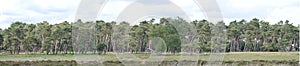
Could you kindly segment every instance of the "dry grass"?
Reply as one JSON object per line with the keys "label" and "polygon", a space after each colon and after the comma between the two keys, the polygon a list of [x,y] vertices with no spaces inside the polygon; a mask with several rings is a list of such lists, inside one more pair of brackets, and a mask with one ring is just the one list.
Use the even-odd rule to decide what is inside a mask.
{"label": "dry grass", "polygon": [[[181,58],[186,59],[195,59],[209,61],[211,57],[212,58],[217,57],[223,58],[221,57],[224,56],[224,61],[248,61],[259,60],[274,61],[272,60],[281,61],[299,61],[299,53],[297,52],[234,52],[232,53],[228,53],[222,54],[219,56],[212,56],[209,54],[200,54],[200,56],[182,56],[178,54],[177,55],[167,56],[153,56],[154,59],[174,60],[177,60]],[[117,61],[118,59],[116,55],[112,53],[104,55],[91,54],[75,55],[67,54],[49,55],[34,54],[30,55],[23,54],[17,55],[0,55],[0,61],[33,61],[50,60],[54,61],[59,60],[68,60],[87,61]],[[146,59],[149,58],[149,55],[145,54],[133,54],[136,56],[142,59]]]}

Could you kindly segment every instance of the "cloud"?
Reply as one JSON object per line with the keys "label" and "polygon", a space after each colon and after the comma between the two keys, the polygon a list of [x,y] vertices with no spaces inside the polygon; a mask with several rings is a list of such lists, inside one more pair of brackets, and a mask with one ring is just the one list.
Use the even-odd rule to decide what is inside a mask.
{"label": "cloud", "polygon": [[[203,18],[205,17],[199,8],[193,1],[193,0],[182,1],[180,0],[164,1],[160,3],[157,3],[161,1],[149,1],[145,0],[133,1],[125,0],[119,1],[120,0],[115,0],[113,1],[109,1],[103,9],[102,13],[98,16],[99,18],[97,19],[101,19],[107,21],[113,21],[117,20],[118,16],[121,15],[123,14],[121,13],[129,13],[133,15],[127,15],[129,18],[133,16],[134,14],[137,15],[145,15],[161,17],[167,17],[165,16],[174,17],[181,16],[185,15],[186,19],[196,20],[194,19],[199,18],[205,19]],[[126,19],[130,22],[136,20],[134,19]],[[128,17],[118,17],[122,19]],[[146,16],[144,16],[139,17],[142,18]],[[118,6],[115,5],[118,4]],[[139,20],[138,18],[137,20]],[[193,5],[190,5],[191,4]]]}
{"label": "cloud", "polygon": [[123,10],[121,12],[118,16],[117,20],[116,20],[117,22],[122,21],[127,21],[131,23],[138,24],[133,22],[135,22],[140,18],[147,16],[151,16],[153,15],[161,17],[174,17],[179,16],[183,17],[183,18],[187,16],[183,10],[175,4],[174,4],[170,2],[165,4],[156,5],[152,5],[144,4],[139,2],[135,2],[129,5]]}
{"label": "cloud", "polygon": [[274,24],[275,23],[279,22],[281,20],[286,21],[284,20],[288,20],[295,25],[296,25],[300,24],[299,21],[300,21],[299,16],[300,18],[300,7],[285,7],[281,8],[277,8],[272,11],[273,12],[268,13],[268,15],[266,19],[268,21],[269,21]]}
{"label": "cloud", "polygon": [[[156,14],[153,12],[157,12],[160,14],[159,17],[165,17],[161,15],[172,16],[178,16],[187,15],[187,19],[196,20],[207,19],[207,13],[212,14],[216,14],[219,12],[214,11],[213,8],[205,10],[205,13],[201,7],[209,8],[211,6],[215,6],[212,4],[204,4],[208,6],[201,6],[200,9],[194,1],[196,0],[172,0],[168,1],[146,0],[109,0],[105,5],[101,11],[95,10],[88,7],[81,7],[84,8],[83,12],[78,12],[77,8],[80,8],[79,3],[82,1],[78,0],[25,0],[27,1],[19,0],[0,0],[0,28],[5,28],[9,26],[12,22],[16,21],[20,21],[30,23],[35,23],[43,21],[48,21],[51,23],[59,23],[65,21],[74,21],[75,19],[81,17],[74,17],[83,14],[91,15],[87,17],[95,17],[95,19],[107,21],[114,21],[121,17],[118,16],[123,14],[121,12],[132,12],[129,14],[136,14],[147,13],[147,15]],[[288,20],[296,25],[300,23],[300,19],[297,18],[300,16],[299,0],[217,0],[224,22],[228,25],[230,21],[243,19],[250,20],[256,18],[263,20],[268,21],[272,24],[276,23],[281,20]],[[176,8],[171,9],[167,7],[171,4],[175,4]],[[140,9],[125,10],[129,7],[134,8],[138,8]],[[137,6],[129,6],[134,3]],[[86,5],[91,6],[88,2]]]}
{"label": "cloud", "polygon": [[10,22],[3,22],[7,20],[7,18],[3,16],[0,16],[0,28],[5,28],[10,26]]}
{"label": "cloud", "polygon": [[296,20],[297,17],[300,17],[300,15],[295,15],[298,14],[299,14],[299,0],[284,0],[286,1],[280,0],[225,0],[227,1],[222,0],[218,0],[218,2],[219,4],[223,15],[226,20],[223,21],[230,20],[239,20],[243,19],[250,20],[254,18],[257,18],[263,20],[268,21],[272,24],[274,24],[281,20],[285,20],[287,19],[291,21],[292,23],[296,24],[300,24],[300,23],[298,23],[300,20]]}
{"label": "cloud", "polygon": [[[174,4],[170,1],[166,1],[162,2],[158,1],[148,1],[144,0],[134,1],[129,1],[116,0],[112,1],[109,1],[102,10],[100,15],[98,17],[100,18],[97,18],[102,20],[109,21],[122,21],[135,22],[135,20],[140,20],[135,18],[141,18],[147,16],[153,16],[153,15],[161,17],[165,16],[169,16],[171,17],[183,15],[184,12],[181,12],[179,7],[179,10],[175,10],[178,9],[177,5]],[[118,6],[115,5],[118,4]],[[159,2],[161,3],[158,3]]]}
{"label": "cloud", "polygon": [[[79,5],[80,0],[25,0],[27,1],[19,0],[1,0],[0,3],[0,25],[1,25],[0,28],[7,28],[11,23],[16,21],[20,21],[28,23],[36,23],[44,21],[47,21],[52,24],[60,22],[56,22],[64,19],[69,19],[74,17],[74,15],[72,14],[75,14],[78,3]],[[69,21],[74,21],[72,20],[66,20]],[[69,16],[72,15],[73,15],[73,16]]]}

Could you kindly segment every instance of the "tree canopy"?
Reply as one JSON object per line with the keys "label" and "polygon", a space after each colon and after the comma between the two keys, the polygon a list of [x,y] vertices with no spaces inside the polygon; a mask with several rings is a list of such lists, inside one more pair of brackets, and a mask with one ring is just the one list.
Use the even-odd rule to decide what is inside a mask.
{"label": "tree canopy", "polygon": [[191,47],[193,52],[210,52],[214,49],[213,45],[218,38],[217,36],[225,38],[222,42],[226,47],[226,52],[282,52],[299,51],[299,26],[295,26],[287,20],[285,21],[279,21],[278,23],[274,24],[255,18],[248,21],[244,20],[236,21],[238,20],[232,21],[227,25],[222,21],[215,24],[212,23],[207,20],[196,20],[189,22],[181,18],[161,18],[158,23],[154,23],[155,19],[142,21],[136,25],[132,25],[128,22],[124,21],[119,23],[115,22],[107,22],[100,20],[96,21],[84,22],[80,20],[73,22],[69,22],[65,21],[58,24],[49,24],[49,22],[45,21],[35,24],[30,24],[22,22],[13,22],[10,27],[4,29],[0,29],[0,53],[19,54],[20,52],[27,53],[40,53],[44,54],[75,53],[83,54],[90,53],[95,53],[104,54],[107,52],[111,52],[115,51],[120,52],[130,52],[132,53],[158,51],[156,52],[169,52],[173,53],[186,52],[181,50],[188,46]]}

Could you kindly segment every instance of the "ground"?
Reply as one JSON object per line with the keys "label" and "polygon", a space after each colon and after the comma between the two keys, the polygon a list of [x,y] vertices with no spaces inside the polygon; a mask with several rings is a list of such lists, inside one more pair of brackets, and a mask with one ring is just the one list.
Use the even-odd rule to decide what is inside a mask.
{"label": "ground", "polygon": [[[52,55],[34,54],[29,55],[27,54],[12,55],[4,54],[0,54],[0,61],[33,61],[50,60],[54,61],[65,60],[78,60],[91,61],[95,60],[100,61],[115,61],[118,59],[115,54],[111,53],[103,55],[93,54],[83,54],[79,55],[65,54]],[[256,60],[277,61],[299,61],[299,52],[233,52],[229,53],[224,53],[224,55],[220,55],[219,58],[223,58],[221,57],[224,56],[224,61],[252,61]],[[172,60],[176,60],[182,57],[187,59],[188,58],[192,58],[194,59],[198,57],[196,56],[182,56],[179,54],[175,55],[161,56],[154,56],[153,58],[157,59]],[[210,55],[209,53],[203,53],[197,58],[200,60],[209,61],[211,56]],[[150,56],[146,54],[133,54],[143,59],[146,59]]]}

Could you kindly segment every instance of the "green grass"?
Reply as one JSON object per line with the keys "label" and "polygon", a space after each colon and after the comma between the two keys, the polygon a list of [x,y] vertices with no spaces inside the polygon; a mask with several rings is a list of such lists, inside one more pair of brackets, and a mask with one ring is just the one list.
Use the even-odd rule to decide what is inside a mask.
{"label": "green grass", "polygon": [[[52,61],[59,60],[87,60],[85,59],[92,60],[111,61],[117,61],[118,59],[116,56],[116,55],[110,53],[110,54],[99,55],[97,54],[82,54],[78,55],[66,54],[48,55],[38,54],[34,54],[26,55],[28,54],[12,55],[8,55],[0,54],[0,61],[31,61],[50,60],[54,60]],[[259,60],[272,61],[276,60],[277,61],[299,61],[299,53],[297,52],[236,52],[232,53],[225,53],[224,56],[224,61],[248,61]],[[180,54],[175,54],[177,55],[163,56],[156,56],[153,58],[158,59],[171,60],[176,60],[182,57],[186,59],[191,58],[197,58],[197,56],[180,56]],[[210,57],[210,54],[202,54],[198,57],[198,61],[199,60],[209,61]],[[147,54],[143,54],[139,53],[141,54],[134,54],[134,55],[143,59],[145,59],[149,58],[149,55]]]}
{"label": "green grass", "polygon": [[269,61],[276,60],[280,61],[289,60],[297,60],[298,62],[299,58],[299,53],[297,52],[253,52],[249,53],[245,52],[242,52],[238,53],[227,53],[224,59],[229,60],[235,60],[244,61],[259,60],[271,60]]}

